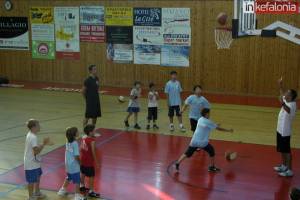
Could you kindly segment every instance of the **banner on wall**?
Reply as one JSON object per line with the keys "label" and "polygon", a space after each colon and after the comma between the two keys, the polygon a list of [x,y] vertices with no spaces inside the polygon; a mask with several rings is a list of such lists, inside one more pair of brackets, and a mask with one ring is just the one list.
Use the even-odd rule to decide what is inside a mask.
{"label": "banner on wall", "polygon": [[[164,34],[163,36],[164,44],[174,45],[189,46],[191,45],[191,37],[190,39],[191,34],[189,33],[185,33],[187,34]],[[185,28],[189,30],[191,29],[189,28]]]}
{"label": "banner on wall", "polygon": [[80,57],[80,51],[79,28],[79,8],[77,7],[54,7],[55,25],[56,47],[56,57],[60,59],[79,59]]}
{"label": "banner on wall", "polygon": [[0,17],[0,49],[6,49],[25,50],[29,50],[29,44],[28,23],[28,18],[26,17]]}
{"label": "banner on wall", "polygon": [[106,7],[105,10],[105,25],[108,26],[132,26],[133,24],[133,9],[130,7]]}
{"label": "banner on wall", "polygon": [[132,27],[124,26],[106,26],[106,41],[107,43],[120,44],[132,44],[133,42],[133,38],[132,40],[133,34],[133,29]]}
{"label": "banner on wall", "polygon": [[133,10],[134,22],[134,26],[161,26],[161,12],[162,14],[161,8],[134,8]]}
{"label": "banner on wall", "polygon": [[164,45],[161,50],[161,65],[164,66],[186,67],[190,66],[189,65],[189,55],[190,47],[186,46],[165,45]]}
{"label": "banner on wall", "polygon": [[30,10],[31,27],[32,35],[32,57],[34,58],[47,59],[54,59],[55,57],[55,49],[54,28],[54,12],[53,8],[49,7],[32,7]]}
{"label": "banner on wall", "polygon": [[160,27],[141,26],[140,26],[134,26],[133,29],[133,43],[135,44],[154,45],[162,45],[163,43],[163,39],[162,28]]}
{"label": "banner on wall", "polygon": [[102,6],[81,6],[80,9],[80,41],[87,42],[105,42],[105,36],[104,15],[104,7]]}
{"label": "banner on wall", "polygon": [[132,63],[133,59],[133,45],[131,44],[116,44],[108,43],[107,46],[107,59],[110,61],[117,63]]}
{"label": "banner on wall", "polygon": [[160,65],[161,55],[161,46],[157,45],[134,45],[134,64],[147,64]]}

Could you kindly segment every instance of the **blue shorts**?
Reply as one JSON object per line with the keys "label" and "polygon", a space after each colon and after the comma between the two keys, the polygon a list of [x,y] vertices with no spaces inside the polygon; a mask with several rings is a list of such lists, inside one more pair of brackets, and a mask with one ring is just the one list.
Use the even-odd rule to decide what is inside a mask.
{"label": "blue shorts", "polygon": [[69,182],[73,182],[75,184],[80,184],[80,172],[76,173],[72,173],[74,174],[67,173],[67,179]]}
{"label": "blue shorts", "polygon": [[132,113],[138,113],[140,110],[140,108],[138,107],[128,107],[127,112]]}
{"label": "blue shorts", "polygon": [[26,170],[25,169],[25,173],[26,181],[29,183],[37,183],[39,179],[42,174],[42,169],[40,168],[36,168],[38,169]]}

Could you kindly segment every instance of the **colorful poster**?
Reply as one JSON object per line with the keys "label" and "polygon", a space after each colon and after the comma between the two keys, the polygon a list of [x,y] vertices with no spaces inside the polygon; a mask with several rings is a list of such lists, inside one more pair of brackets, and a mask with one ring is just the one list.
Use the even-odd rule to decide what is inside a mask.
{"label": "colorful poster", "polygon": [[133,45],[131,44],[116,44],[108,43],[107,46],[107,59],[110,61],[117,63],[132,63],[133,59]]}
{"label": "colorful poster", "polygon": [[190,47],[186,46],[164,45],[166,46],[162,46],[161,53],[161,65],[164,66],[171,66],[184,67],[188,67],[189,65],[189,55]]}
{"label": "colorful poster", "polygon": [[6,49],[25,50],[29,50],[29,44],[28,23],[28,18],[26,17],[0,17],[0,49]]}
{"label": "colorful poster", "polygon": [[56,47],[56,54],[57,58],[62,59],[79,59],[80,57],[79,26],[79,8],[77,7],[56,7],[54,8],[55,18],[55,25]]}
{"label": "colorful poster", "polygon": [[[186,46],[190,46],[191,44],[191,37],[190,39],[191,34],[189,33],[185,33],[187,34],[164,34],[163,36],[164,44],[177,45]],[[190,30],[191,29],[187,27],[186,29]]]}
{"label": "colorful poster", "polygon": [[54,59],[55,57],[55,49],[54,28],[54,12],[53,8],[49,7],[32,7],[30,10],[31,27],[32,35],[32,57],[34,58],[47,59]]}
{"label": "colorful poster", "polygon": [[106,26],[106,41],[107,43],[120,44],[132,44],[133,42],[133,29],[132,27],[124,26]]}
{"label": "colorful poster", "polygon": [[134,26],[133,29],[133,43],[135,44],[154,45],[162,45],[163,43],[163,39],[162,28],[153,26],[154,27],[148,26]]}
{"label": "colorful poster", "polygon": [[104,7],[102,6],[81,6],[80,9],[80,41],[87,42],[105,42],[105,36],[104,15]]}
{"label": "colorful poster", "polygon": [[160,65],[161,55],[161,46],[157,45],[134,45],[134,64],[147,64]]}
{"label": "colorful poster", "polygon": [[130,7],[106,7],[105,10],[105,22],[106,26],[132,26],[133,24],[133,9]]}
{"label": "colorful poster", "polygon": [[161,26],[161,12],[162,12],[161,8],[134,8],[133,10],[134,22],[134,26]]}

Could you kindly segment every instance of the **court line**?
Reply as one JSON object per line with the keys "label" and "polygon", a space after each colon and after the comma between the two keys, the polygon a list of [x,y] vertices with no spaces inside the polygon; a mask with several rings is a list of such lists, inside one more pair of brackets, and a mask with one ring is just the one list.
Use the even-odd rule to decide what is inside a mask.
{"label": "court line", "polygon": [[[8,194],[26,186],[28,184],[24,183],[22,184],[17,184],[11,189],[5,192],[0,192],[0,198],[2,197],[6,197]],[[119,132],[97,144],[96,147],[99,147],[107,143],[111,142],[111,141],[119,136],[124,133],[123,131],[119,131]],[[45,170],[44,169],[43,175],[50,174],[48,173],[54,172],[59,168],[65,165],[65,163],[60,163],[62,164],[55,165],[55,167],[51,167]],[[1,175],[0,176],[2,176],[16,169],[17,168],[22,166],[24,164],[22,164],[8,171]],[[58,149],[63,147],[65,145],[63,145],[43,155],[43,157],[52,152]],[[2,182],[0,183],[7,184],[14,185],[14,184]],[[41,189],[46,190],[48,189],[45,189],[41,188]],[[105,199],[107,199],[106,197]]]}

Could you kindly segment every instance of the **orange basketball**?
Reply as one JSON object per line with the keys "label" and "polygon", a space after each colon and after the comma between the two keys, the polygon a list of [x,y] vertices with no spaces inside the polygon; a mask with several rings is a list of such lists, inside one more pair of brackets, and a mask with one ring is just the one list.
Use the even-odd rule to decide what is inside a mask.
{"label": "orange basketball", "polygon": [[221,25],[222,25],[222,26],[226,24],[227,22],[228,15],[226,13],[222,12],[218,14],[217,18],[217,22]]}

